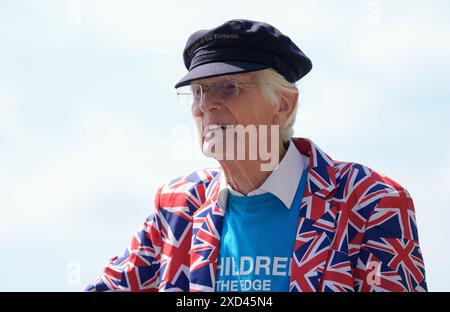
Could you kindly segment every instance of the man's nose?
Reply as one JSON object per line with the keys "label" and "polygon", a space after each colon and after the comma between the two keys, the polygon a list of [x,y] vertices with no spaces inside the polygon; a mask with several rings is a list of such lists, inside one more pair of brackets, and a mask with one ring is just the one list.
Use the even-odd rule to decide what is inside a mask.
{"label": "man's nose", "polygon": [[199,105],[200,110],[204,113],[210,112],[217,111],[221,109],[223,105],[223,103],[215,97],[210,95],[209,91],[204,93],[203,98]]}

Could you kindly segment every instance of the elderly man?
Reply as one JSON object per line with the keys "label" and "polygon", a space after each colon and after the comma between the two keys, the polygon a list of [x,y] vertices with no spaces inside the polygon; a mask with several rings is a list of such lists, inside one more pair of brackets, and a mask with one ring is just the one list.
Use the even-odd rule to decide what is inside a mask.
{"label": "elderly man", "polygon": [[199,170],[166,182],[158,188],[154,203],[155,209],[123,254],[108,261],[101,275],[86,289],[93,291],[119,290],[130,291],[339,291],[426,291],[425,272],[418,239],[413,202],[407,190],[393,180],[361,164],[334,160],[308,139],[292,137],[298,99],[298,90],[295,83],[312,69],[311,61],[290,39],[269,24],[247,20],[231,20],[215,28],[196,32],[189,37],[183,55],[188,72],[176,85],[178,95],[189,103],[198,128],[200,146],[205,155],[217,159],[219,167]]}

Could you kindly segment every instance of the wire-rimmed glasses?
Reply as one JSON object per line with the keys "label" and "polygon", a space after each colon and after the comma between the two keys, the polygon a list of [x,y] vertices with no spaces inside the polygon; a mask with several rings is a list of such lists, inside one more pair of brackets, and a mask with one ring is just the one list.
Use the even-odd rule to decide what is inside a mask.
{"label": "wire-rimmed glasses", "polygon": [[181,102],[187,105],[192,105],[197,103],[201,103],[205,97],[205,93],[208,92],[209,96],[220,101],[228,101],[232,100],[236,98],[241,94],[243,90],[242,85],[253,85],[259,83],[245,82],[240,82],[236,80],[232,79],[227,79],[206,85],[202,84],[193,84],[186,86],[181,87],[176,89],[177,95]]}

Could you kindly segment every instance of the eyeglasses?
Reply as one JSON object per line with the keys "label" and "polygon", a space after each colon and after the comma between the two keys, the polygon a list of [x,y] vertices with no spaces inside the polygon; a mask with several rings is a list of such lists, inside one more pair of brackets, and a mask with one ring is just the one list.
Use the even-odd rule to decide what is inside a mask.
{"label": "eyeglasses", "polygon": [[232,79],[228,79],[207,85],[197,84],[192,84],[188,86],[184,86],[176,89],[177,95],[181,102],[187,105],[191,105],[195,104],[200,103],[204,100],[205,96],[205,92],[207,91],[211,97],[217,100],[224,101],[229,101],[235,99],[241,95],[245,90],[242,86],[247,85],[257,85],[261,83],[253,82],[242,82]]}

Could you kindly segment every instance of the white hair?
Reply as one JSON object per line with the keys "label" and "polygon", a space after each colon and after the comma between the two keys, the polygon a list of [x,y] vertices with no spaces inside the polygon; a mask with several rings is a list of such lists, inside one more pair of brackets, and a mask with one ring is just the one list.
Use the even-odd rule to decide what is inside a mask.
{"label": "white hair", "polygon": [[[272,68],[267,68],[267,69],[251,72],[255,80],[259,83],[259,87],[263,95],[271,104],[275,105],[279,104],[280,98],[277,92],[281,91],[285,91],[294,93],[298,93],[298,89],[296,84],[289,82],[280,74]],[[281,126],[280,133],[280,138],[283,144],[289,142],[293,135],[293,126],[295,122],[297,112],[299,104],[297,99],[294,109],[285,124]],[[198,81],[198,80],[191,82],[192,84]]]}
{"label": "white hair", "polygon": [[[294,93],[298,93],[298,89],[295,83],[290,83],[281,75],[272,68],[261,70],[255,72],[255,77],[256,81],[260,83],[260,88],[262,92],[264,97],[268,100],[274,105],[279,104],[280,99],[276,91],[286,91]],[[287,121],[280,129],[280,138],[283,143],[289,142],[293,135],[293,126],[295,122],[297,111],[298,105],[299,105],[297,100],[294,109]]]}

